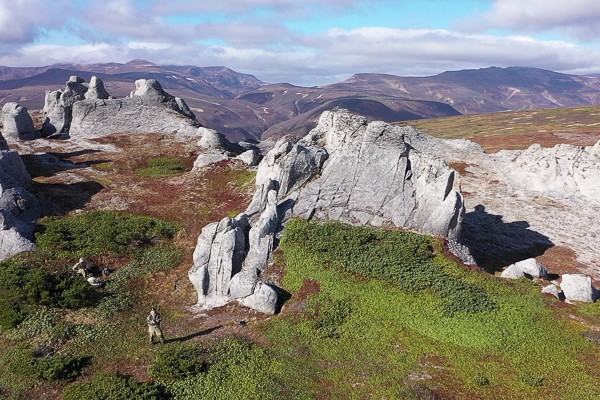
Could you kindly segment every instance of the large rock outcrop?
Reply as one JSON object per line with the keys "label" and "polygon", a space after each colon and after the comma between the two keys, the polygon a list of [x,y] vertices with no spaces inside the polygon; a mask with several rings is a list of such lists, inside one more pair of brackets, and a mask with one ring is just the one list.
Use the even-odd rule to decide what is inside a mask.
{"label": "large rock outcrop", "polygon": [[44,109],[45,121],[41,132],[46,135],[57,134],[66,134],[89,138],[104,136],[116,132],[137,132],[141,133],[158,132],[172,133],[180,137],[195,136],[198,125],[192,112],[184,101],[165,92],[158,81],[141,79],[135,82],[136,89],[128,97],[121,99],[112,98],[106,90],[102,81],[94,76],[87,85],[80,77],[71,77],[64,90],[47,92]]}
{"label": "large rock outcrop", "polygon": [[30,140],[39,137],[39,133],[35,129],[32,119],[25,107],[21,107],[18,103],[12,102],[5,104],[2,108],[2,114],[3,136],[4,136],[13,140]]}
{"label": "large rock outcrop", "polygon": [[[402,227],[455,239],[459,236],[464,209],[462,196],[455,186],[454,177],[455,172],[439,159],[415,149],[405,142],[403,130],[381,122],[367,123],[366,119],[342,110],[323,113],[316,128],[301,140],[291,137],[285,137],[279,140],[258,166],[255,195],[247,210],[234,220],[228,219],[205,227],[199,239],[194,258],[194,266],[189,270],[190,279],[198,290],[199,307],[210,308],[232,299],[259,312],[273,314],[277,305],[277,289],[260,280],[260,276],[270,262],[272,251],[276,243],[276,236],[288,219],[294,216],[309,219],[332,219],[355,224]],[[223,235],[229,235],[225,244]],[[226,292],[224,282],[229,280]]]}
{"label": "large rock outcrop", "polygon": [[8,150],[6,146],[2,146],[3,139],[0,134],[0,261],[20,252],[36,248],[32,241],[36,220],[41,216],[41,207],[36,197],[30,192],[31,178],[27,172],[21,158],[17,152]]}

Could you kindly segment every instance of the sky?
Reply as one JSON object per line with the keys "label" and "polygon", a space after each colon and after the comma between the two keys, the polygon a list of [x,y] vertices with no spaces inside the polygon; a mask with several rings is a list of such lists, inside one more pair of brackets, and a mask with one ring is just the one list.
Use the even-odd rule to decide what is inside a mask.
{"label": "sky", "polygon": [[84,64],[106,62],[125,62],[140,58],[162,65],[226,66],[239,72],[252,74],[266,82],[286,82],[307,87],[341,81],[356,73],[384,73],[405,76],[428,76],[451,70],[474,68],[519,66],[535,67],[576,74],[600,73],[600,0],[241,0],[0,0],[0,66],[39,66],[61,63]]}

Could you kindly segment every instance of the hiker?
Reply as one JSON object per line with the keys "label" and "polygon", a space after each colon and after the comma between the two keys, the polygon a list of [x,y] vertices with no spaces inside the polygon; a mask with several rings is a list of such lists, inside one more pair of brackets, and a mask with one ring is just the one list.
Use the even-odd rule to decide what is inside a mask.
{"label": "hiker", "polygon": [[154,307],[152,307],[150,313],[146,319],[148,326],[149,338],[150,344],[154,344],[154,335],[159,339],[161,344],[165,344],[163,333],[160,326],[162,318],[159,314]]}

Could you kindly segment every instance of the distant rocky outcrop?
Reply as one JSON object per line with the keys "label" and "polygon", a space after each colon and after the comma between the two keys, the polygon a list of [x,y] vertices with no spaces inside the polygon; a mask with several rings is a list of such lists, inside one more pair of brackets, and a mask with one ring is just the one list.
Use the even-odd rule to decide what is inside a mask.
{"label": "distant rocky outcrop", "polygon": [[2,135],[13,140],[30,140],[39,137],[39,132],[36,130],[31,117],[25,107],[21,107],[18,103],[12,102],[5,104],[2,108],[2,122],[3,128]]}
{"label": "distant rocky outcrop", "polygon": [[0,261],[20,252],[36,248],[32,241],[36,220],[41,216],[41,209],[38,199],[30,192],[31,178],[27,172],[21,158],[17,152],[8,150],[3,138],[0,134]]}
{"label": "distant rocky outcrop", "polygon": [[278,234],[287,220],[295,216],[307,219],[337,220],[353,224],[402,227],[446,237],[452,240],[459,238],[464,207],[461,194],[454,186],[455,172],[442,161],[430,155],[417,151],[405,142],[402,129],[380,122],[367,123],[365,118],[353,115],[344,110],[323,113],[316,128],[301,140],[291,137],[281,138],[259,164],[256,180],[257,190],[246,212],[233,219],[227,218],[203,228],[194,255],[194,264],[189,272],[190,279],[198,291],[198,307],[211,308],[232,300],[258,311],[271,314],[277,310],[277,289],[267,283],[260,281],[260,275],[270,262]]}
{"label": "distant rocky outcrop", "polygon": [[151,79],[140,79],[135,82],[135,89],[128,97],[120,99],[112,98],[107,92],[101,79],[93,76],[87,85],[81,78],[74,76],[69,79],[64,90],[50,91],[46,93],[44,112],[45,121],[41,132],[46,135],[59,134],[66,134],[90,138],[103,136],[117,132],[165,132],[172,133],[180,137],[195,136],[198,125],[192,112],[184,101],[165,92],[158,81]]}

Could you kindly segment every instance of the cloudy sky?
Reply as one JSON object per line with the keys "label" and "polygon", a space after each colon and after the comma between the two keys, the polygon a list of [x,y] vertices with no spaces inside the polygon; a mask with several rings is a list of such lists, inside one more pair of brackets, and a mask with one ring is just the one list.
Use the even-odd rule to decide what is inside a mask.
{"label": "cloudy sky", "polygon": [[309,86],[336,82],[358,72],[377,72],[411,76],[433,75],[448,70],[494,66],[528,66],[580,74],[600,72],[600,0],[228,0],[0,0],[0,66],[37,66],[62,63],[126,62],[133,59],[145,59],[159,64],[224,65],[240,72],[250,73],[267,82],[286,82]]}

